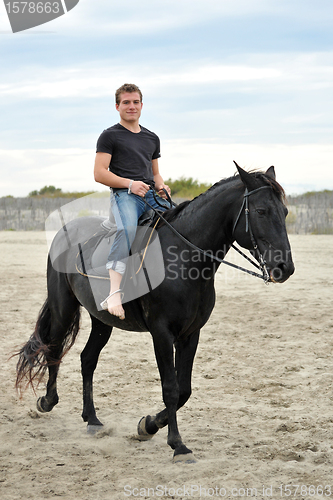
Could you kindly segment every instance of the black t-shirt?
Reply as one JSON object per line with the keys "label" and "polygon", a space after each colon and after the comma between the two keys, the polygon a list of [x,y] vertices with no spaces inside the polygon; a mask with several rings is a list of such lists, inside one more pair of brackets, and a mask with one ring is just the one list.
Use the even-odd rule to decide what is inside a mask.
{"label": "black t-shirt", "polygon": [[98,140],[96,151],[106,153],[112,155],[109,170],[120,177],[143,181],[150,184],[153,184],[152,160],[160,157],[160,140],[156,134],[141,126],[141,131],[138,133],[133,133],[119,123],[103,131]]}

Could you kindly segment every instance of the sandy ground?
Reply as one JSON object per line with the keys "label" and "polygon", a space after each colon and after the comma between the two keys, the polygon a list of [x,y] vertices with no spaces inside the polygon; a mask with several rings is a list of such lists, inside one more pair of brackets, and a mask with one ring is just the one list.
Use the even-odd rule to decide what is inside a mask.
{"label": "sandy ground", "polygon": [[[149,443],[136,440],[136,426],[139,418],[162,408],[160,384],[149,334],[129,333],[117,330],[102,353],[95,377],[95,402],[105,430],[94,436],[88,435],[80,415],[82,394],[79,355],[89,335],[89,317],[83,314],[81,331],[76,344],[64,359],[59,376],[60,403],[48,415],[36,412],[36,396],[29,390],[20,401],[14,389],[16,359],[7,359],[16,346],[25,342],[32,332],[38,312],[45,298],[46,243],[44,234],[35,232],[0,232],[1,261],[0,314],[1,351],[0,466],[0,496],[2,500],[58,498],[88,500],[115,500],[127,498],[245,498],[333,498],[333,363],[331,354],[333,342],[332,277],[333,236],[290,236],[297,273],[285,284],[266,286],[259,280],[225,268],[219,270],[216,281],[217,303],[210,321],[203,329],[194,368],[192,397],[184,408],[179,411],[179,426],[185,444],[192,449],[197,459],[196,464],[172,463],[172,450],[166,445],[166,429],[162,429]],[[42,383],[37,392],[40,397],[45,389]]]}

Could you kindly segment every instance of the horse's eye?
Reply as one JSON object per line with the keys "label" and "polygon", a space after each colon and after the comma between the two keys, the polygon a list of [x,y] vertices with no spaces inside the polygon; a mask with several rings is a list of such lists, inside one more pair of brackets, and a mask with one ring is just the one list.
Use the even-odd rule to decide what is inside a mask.
{"label": "horse's eye", "polygon": [[263,216],[266,214],[266,210],[264,209],[262,209],[258,208],[257,210],[256,208],[256,213],[257,211],[258,215]]}

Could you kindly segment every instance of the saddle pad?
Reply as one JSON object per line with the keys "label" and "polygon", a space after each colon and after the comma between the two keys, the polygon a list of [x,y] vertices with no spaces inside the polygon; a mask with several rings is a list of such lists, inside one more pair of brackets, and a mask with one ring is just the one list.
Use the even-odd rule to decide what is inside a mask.
{"label": "saddle pad", "polygon": [[[131,253],[126,262],[126,271],[122,279],[120,287],[123,295],[122,300],[122,304],[136,299],[150,292],[161,284],[165,277],[164,261],[161,247],[157,232],[151,228],[147,227],[143,228],[139,227],[135,241],[132,246]],[[105,266],[112,242],[112,238],[105,238],[100,241],[90,258],[83,249],[82,255],[84,264],[90,284],[98,309],[101,309],[99,304],[109,293],[109,285],[108,272]]]}
{"label": "saddle pad", "polygon": [[[55,236],[50,251],[51,263],[56,271],[71,274],[80,273],[88,278],[98,309],[101,309],[99,304],[109,293],[109,275],[105,265],[116,233],[116,226],[106,219],[94,217],[84,217],[72,221],[62,228]],[[126,272],[120,285],[123,291],[123,303],[133,300],[149,292],[158,286],[164,280],[165,274],[163,255],[157,231],[147,226],[138,226],[137,235],[127,262]]]}

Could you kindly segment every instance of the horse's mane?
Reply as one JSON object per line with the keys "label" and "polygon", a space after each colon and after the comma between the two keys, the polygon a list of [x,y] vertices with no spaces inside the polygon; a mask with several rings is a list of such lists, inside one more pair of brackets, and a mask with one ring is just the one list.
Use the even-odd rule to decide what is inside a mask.
{"label": "horse's mane", "polygon": [[[215,191],[220,188],[223,189],[223,186],[226,186],[233,182],[236,188],[243,184],[240,179],[240,175],[236,173],[232,177],[225,178],[219,181],[213,185],[206,191],[191,200],[187,200],[181,203],[174,208],[168,210],[163,213],[163,218],[169,222],[173,221],[186,207],[193,203],[200,198],[209,197],[214,194]],[[282,203],[286,204],[286,197],[285,192],[281,185],[275,180],[264,172],[255,170],[248,173],[257,179],[262,180],[265,185],[270,185]]]}

